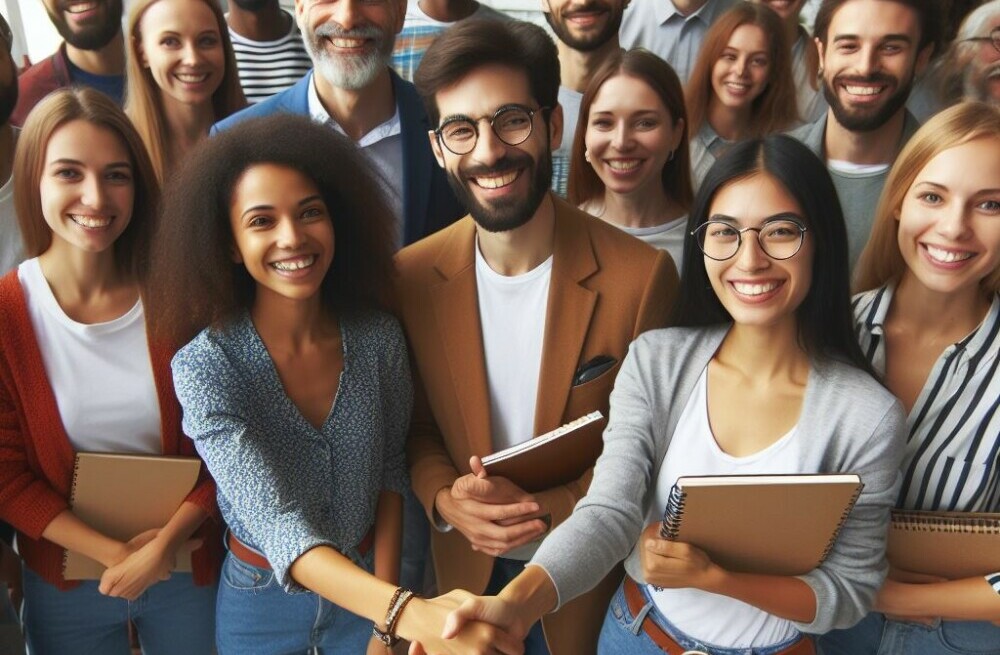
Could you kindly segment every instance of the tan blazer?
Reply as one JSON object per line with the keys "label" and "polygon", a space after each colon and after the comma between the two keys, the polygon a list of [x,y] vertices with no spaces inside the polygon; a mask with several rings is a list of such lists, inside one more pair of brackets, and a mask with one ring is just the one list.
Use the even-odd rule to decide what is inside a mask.
{"label": "tan blazer", "polygon": [[[678,277],[670,256],[552,196],[556,207],[554,252],[535,413],[536,436],[596,409],[608,415],[608,399],[616,374],[631,341],[643,331],[664,326],[676,292]],[[409,342],[417,391],[408,445],[413,488],[432,520],[435,494],[469,472],[469,456],[492,453],[489,397],[477,297],[474,220],[468,216],[397,254],[398,275],[396,302]],[[552,655],[579,655],[595,652],[598,635],[611,597],[622,577],[620,568],[594,589],[542,621]],[[486,589],[493,567],[493,557],[474,551],[459,530],[447,532],[432,531],[432,549],[440,593],[460,587],[479,594]],[[590,471],[578,480],[535,495],[552,513],[553,526],[565,520],[590,483]],[[595,379],[572,388],[573,377],[580,365],[601,354],[615,357],[619,363]]]}

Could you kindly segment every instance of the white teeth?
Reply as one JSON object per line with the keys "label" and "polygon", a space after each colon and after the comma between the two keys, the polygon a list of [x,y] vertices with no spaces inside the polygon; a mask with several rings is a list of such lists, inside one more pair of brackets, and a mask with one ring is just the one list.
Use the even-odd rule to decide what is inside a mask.
{"label": "white teeth", "polygon": [[504,187],[512,183],[519,175],[521,171],[513,171],[502,175],[490,177],[476,177],[472,178],[475,183],[482,188],[495,189]]}
{"label": "white teeth", "polygon": [[67,11],[74,14],[87,12],[97,8],[98,4],[95,2],[84,2],[82,3],[72,4],[67,7]]}
{"label": "white teeth", "polygon": [[732,285],[737,292],[743,295],[752,296],[756,296],[764,294],[774,290],[779,286],[779,282],[757,283],[751,283],[733,282]]}
{"label": "white teeth", "polygon": [[358,48],[363,46],[366,40],[360,39],[338,38],[330,38],[329,40],[335,47],[342,48]]}
{"label": "white teeth", "polygon": [[925,245],[926,249],[931,258],[942,263],[950,263],[967,260],[974,256],[975,253],[962,251],[955,251],[947,250],[928,245]]}
{"label": "white teeth", "polygon": [[199,83],[205,81],[209,77],[208,73],[195,74],[193,73],[176,73],[175,77],[182,82],[187,83]]}
{"label": "white teeth", "polygon": [[632,159],[634,160],[607,160],[606,163],[610,169],[620,172],[629,172],[636,169],[640,166],[641,161]]}
{"label": "white teeth", "polygon": [[294,271],[306,268],[314,264],[317,258],[315,255],[311,255],[294,259],[272,262],[271,266],[280,271]]}
{"label": "white teeth", "polygon": [[69,217],[72,221],[84,227],[93,229],[107,227],[112,221],[111,217],[97,216],[87,216],[75,214],[70,214]]}
{"label": "white teeth", "polygon": [[844,85],[847,92],[853,95],[866,96],[875,95],[883,91],[885,87],[862,86],[848,85]]}

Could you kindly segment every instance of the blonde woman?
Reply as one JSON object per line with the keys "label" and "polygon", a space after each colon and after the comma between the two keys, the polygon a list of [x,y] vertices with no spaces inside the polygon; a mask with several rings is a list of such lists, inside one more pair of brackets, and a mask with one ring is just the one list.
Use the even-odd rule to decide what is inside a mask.
{"label": "blonde woman", "polygon": [[213,123],[244,107],[246,102],[240,85],[231,43],[223,13],[214,0],[137,0],[131,7],[128,22],[128,46],[126,112],[136,126],[149,152],[157,177],[161,182],[192,147],[207,136]]}
{"label": "blonde woman", "polygon": [[[873,233],[858,265],[859,288],[866,290],[854,300],[855,327],[862,349],[909,413],[907,450],[902,464],[903,482],[897,505],[909,509],[972,512],[1000,512],[1000,294],[1000,110],[981,103],[963,103],[936,115],[916,133],[895,162],[877,210]],[[875,611],[852,630],[830,633],[821,644],[826,655],[846,654],[919,655],[942,653],[1000,653],[1000,571],[982,571],[982,575],[960,580],[929,580],[893,570],[876,598]]]}

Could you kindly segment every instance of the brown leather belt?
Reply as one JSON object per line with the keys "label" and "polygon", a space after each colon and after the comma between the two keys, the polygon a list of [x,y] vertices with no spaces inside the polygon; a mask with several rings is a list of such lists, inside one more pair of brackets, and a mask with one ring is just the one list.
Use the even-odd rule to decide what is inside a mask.
{"label": "brown leather belt", "polygon": [[[681,655],[696,654],[702,652],[697,650],[688,650],[679,644],[647,615],[642,624],[643,630],[650,639],[668,655]],[[623,586],[625,599],[630,613],[633,617],[639,614],[647,602],[637,584],[631,577],[626,576]],[[816,655],[811,639],[804,637],[793,645],[775,654],[776,655]]]}
{"label": "brown leather belt", "polygon": [[[233,555],[240,560],[257,568],[268,569],[272,568],[267,559],[259,552],[247,546],[234,536],[232,532],[228,532],[228,548]],[[363,556],[367,554],[372,548],[374,541],[374,525],[365,535],[357,547],[358,552]]]}

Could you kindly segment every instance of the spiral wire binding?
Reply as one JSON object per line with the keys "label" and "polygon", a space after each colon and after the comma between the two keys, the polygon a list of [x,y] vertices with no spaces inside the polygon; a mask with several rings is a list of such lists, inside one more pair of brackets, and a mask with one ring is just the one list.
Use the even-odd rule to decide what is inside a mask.
{"label": "spiral wire binding", "polygon": [[[71,484],[70,507],[72,508],[75,504],[80,461],[78,456],[75,457]],[[69,549],[64,549],[61,568],[63,577],[65,579],[67,564],[69,553]]]}
{"label": "spiral wire binding", "polygon": [[847,505],[840,519],[840,520],[829,541],[822,553],[817,566],[826,560],[832,550],[841,531],[856,503],[864,487],[863,483],[859,485],[850,501]]}
{"label": "spiral wire binding", "polygon": [[672,488],[667,502],[660,531],[660,537],[667,540],[676,540],[678,536],[684,511],[686,496],[685,492],[675,484]]}
{"label": "spiral wire binding", "polygon": [[966,517],[924,516],[905,513],[899,513],[893,515],[893,528],[909,531],[977,534],[1000,534],[1000,518]]}

